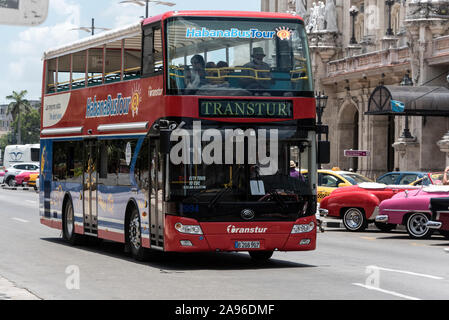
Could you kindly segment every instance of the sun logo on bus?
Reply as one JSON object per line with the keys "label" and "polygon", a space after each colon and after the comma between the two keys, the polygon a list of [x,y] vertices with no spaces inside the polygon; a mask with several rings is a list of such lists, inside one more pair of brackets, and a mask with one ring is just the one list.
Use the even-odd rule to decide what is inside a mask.
{"label": "sun logo on bus", "polygon": [[280,38],[282,40],[288,40],[290,39],[292,34],[292,30],[287,27],[278,27],[280,28],[276,28],[277,33],[276,33],[279,39]]}
{"label": "sun logo on bus", "polygon": [[141,100],[141,90],[140,86],[136,84],[133,88],[132,93],[131,103],[130,105],[133,117],[138,115],[138,111]]}
{"label": "sun logo on bus", "polygon": [[46,146],[44,146],[41,156],[41,165],[40,170],[41,172],[39,173],[43,176],[42,177],[46,176],[44,174],[44,170],[46,158],[47,154],[46,156]]}

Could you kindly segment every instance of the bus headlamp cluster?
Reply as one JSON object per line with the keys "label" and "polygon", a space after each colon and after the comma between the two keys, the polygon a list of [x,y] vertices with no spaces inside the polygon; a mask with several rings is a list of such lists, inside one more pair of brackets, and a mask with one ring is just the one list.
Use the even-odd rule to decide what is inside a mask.
{"label": "bus headlamp cluster", "polygon": [[182,223],[178,222],[174,226],[177,231],[181,233],[192,234],[202,235],[203,233],[201,227],[198,225],[183,225]]}
{"label": "bus headlamp cluster", "polygon": [[311,232],[313,230],[315,226],[314,222],[309,222],[311,223],[305,224],[294,225],[292,229],[291,234],[295,234]]}

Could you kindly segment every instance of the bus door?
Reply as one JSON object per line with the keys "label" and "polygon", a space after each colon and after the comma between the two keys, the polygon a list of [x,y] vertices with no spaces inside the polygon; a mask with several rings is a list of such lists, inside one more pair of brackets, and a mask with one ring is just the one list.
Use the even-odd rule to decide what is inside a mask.
{"label": "bus door", "polygon": [[151,246],[157,248],[163,249],[164,233],[164,222],[163,199],[163,191],[164,187],[163,183],[164,161],[162,161],[162,156],[160,152],[159,141],[160,140],[150,139],[150,167],[151,183],[150,202]]}
{"label": "bus door", "polygon": [[84,156],[83,167],[84,177],[83,181],[84,217],[84,233],[86,234],[97,235],[98,229],[97,191],[97,178],[98,140],[84,140]]}

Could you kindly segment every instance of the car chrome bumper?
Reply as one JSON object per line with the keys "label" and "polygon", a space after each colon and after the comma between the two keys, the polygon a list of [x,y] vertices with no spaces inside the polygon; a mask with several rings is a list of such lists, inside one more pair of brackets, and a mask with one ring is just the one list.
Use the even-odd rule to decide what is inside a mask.
{"label": "car chrome bumper", "polygon": [[376,222],[387,223],[389,218],[388,215],[379,215],[377,216],[376,216],[375,220]]}
{"label": "car chrome bumper", "polygon": [[442,223],[441,222],[433,221],[429,221],[426,223],[426,227],[428,227],[430,229],[440,229],[442,225]]}

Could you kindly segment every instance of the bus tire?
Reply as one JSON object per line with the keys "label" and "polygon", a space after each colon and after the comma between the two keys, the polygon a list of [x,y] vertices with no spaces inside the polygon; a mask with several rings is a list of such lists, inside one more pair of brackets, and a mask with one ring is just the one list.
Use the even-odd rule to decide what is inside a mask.
{"label": "bus tire", "polygon": [[273,255],[273,251],[249,251],[249,254],[252,259],[257,262],[265,262],[269,260],[272,256]]}
{"label": "bus tire", "polygon": [[63,231],[63,238],[72,245],[78,245],[83,243],[84,237],[83,235],[77,234],[75,232],[75,219],[73,206],[72,201],[69,199],[67,199],[64,208],[62,231]]}
{"label": "bus tire", "polygon": [[127,219],[126,234],[126,245],[128,250],[133,258],[139,261],[146,261],[148,258],[148,250],[142,246],[141,227],[140,216],[137,208],[133,205],[130,210],[129,219]]}

